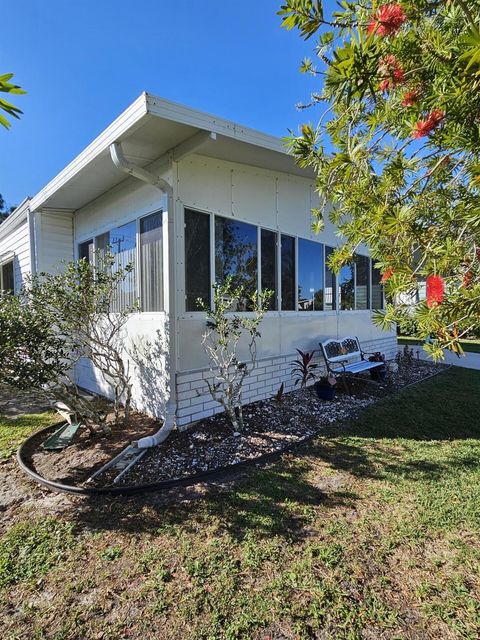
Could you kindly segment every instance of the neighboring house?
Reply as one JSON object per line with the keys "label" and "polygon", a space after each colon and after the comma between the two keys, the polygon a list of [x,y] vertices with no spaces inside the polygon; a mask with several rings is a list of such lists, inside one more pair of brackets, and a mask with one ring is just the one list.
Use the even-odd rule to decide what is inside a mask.
{"label": "neighboring house", "polygon": [[[360,248],[354,265],[343,268],[337,279],[326,266],[326,258],[339,241],[335,228],[328,222],[319,236],[311,230],[311,208],[319,206],[312,171],[299,168],[278,139],[225,120],[160,99],[144,93],[39,193],[22,203],[0,227],[0,253],[2,287],[18,292],[27,273],[58,270],[62,261],[80,257],[92,258],[93,252],[111,246],[121,264],[136,264],[117,299],[118,308],[139,298],[142,310],[127,321],[129,339],[146,358],[131,360],[136,407],[157,416],[175,412],[179,426],[221,410],[209,397],[204,380],[210,375],[202,344],[206,316],[197,309],[197,298],[210,299],[213,281],[230,273],[245,278],[250,289],[267,288],[276,292],[262,324],[258,349],[259,367],[245,383],[244,402],[269,397],[283,381],[291,389],[290,363],[297,349],[318,349],[319,340],[356,334],[366,350],[380,350],[391,358],[396,350],[396,334],[382,332],[372,324],[371,310],[384,304],[379,272],[372,267],[366,248]],[[80,386],[108,395],[108,387],[88,361],[78,367],[77,376]],[[237,311],[248,313],[247,300],[236,300]]]}

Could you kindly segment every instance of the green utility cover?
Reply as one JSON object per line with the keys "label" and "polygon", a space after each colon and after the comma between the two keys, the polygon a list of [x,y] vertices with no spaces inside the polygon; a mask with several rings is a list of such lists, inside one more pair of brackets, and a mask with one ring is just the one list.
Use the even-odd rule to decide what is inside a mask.
{"label": "green utility cover", "polygon": [[73,424],[65,423],[58,429],[42,444],[42,448],[46,450],[60,450],[66,447],[71,443],[81,424],[82,423],[77,423]]}

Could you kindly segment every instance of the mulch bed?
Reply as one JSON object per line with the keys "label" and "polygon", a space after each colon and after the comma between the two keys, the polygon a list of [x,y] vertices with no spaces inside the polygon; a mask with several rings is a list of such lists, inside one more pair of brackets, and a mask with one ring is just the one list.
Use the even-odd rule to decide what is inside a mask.
{"label": "mulch bed", "polygon": [[[333,422],[345,421],[369,405],[403,387],[420,381],[445,367],[421,361],[415,361],[409,366],[401,366],[397,374],[389,376],[389,380],[381,384],[369,384],[358,376],[349,381],[350,396],[345,392],[341,383],[337,384],[336,398],[332,401],[319,400],[312,386],[285,394],[281,405],[273,399],[254,402],[244,407],[244,429],[240,435],[234,435],[230,424],[223,413],[200,421],[187,431],[175,432],[162,444],[146,452],[140,463],[136,465],[123,477],[121,482],[126,485],[149,483],[176,478],[180,478],[249,460],[280,451],[289,445],[297,443],[318,433]],[[113,480],[113,474],[104,476],[102,484],[107,484]]]}
{"label": "mulch bed", "polygon": [[112,430],[111,435],[92,434],[84,428],[78,431],[73,444],[60,451],[45,451],[39,447],[47,438],[46,433],[40,433],[30,441],[30,445],[26,452],[26,456],[30,460],[35,471],[40,475],[47,479],[66,484],[81,484],[87,480],[93,472],[119,453],[131,442],[145,436],[155,433],[162,426],[159,421],[137,412],[132,412],[128,426],[120,426]]}
{"label": "mulch bed", "polygon": [[[147,451],[140,462],[120,480],[123,485],[133,485],[185,477],[277,452],[316,434],[333,422],[345,421],[369,405],[407,385],[420,381],[446,367],[423,361],[414,361],[407,366],[401,365],[397,374],[389,374],[386,383],[368,384],[368,372],[364,381],[358,376],[349,381],[350,396],[339,382],[336,388],[336,398],[332,401],[319,400],[313,387],[297,390],[284,395],[281,404],[272,399],[254,402],[244,407],[244,429],[241,434],[235,434],[223,413],[197,422],[188,431],[174,431],[164,443]],[[85,430],[79,432],[73,444],[59,452],[46,452],[39,447],[46,438],[45,434],[33,439],[27,454],[35,471],[47,479],[68,484],[83,485],[93,472],[116,455],[131,442],[158,430],[161,423],[143,414],[133,412],[128,427],[117,428],[110,436],[92,435]],[[119,471],[107,472],[88,486],[110,486]]]}

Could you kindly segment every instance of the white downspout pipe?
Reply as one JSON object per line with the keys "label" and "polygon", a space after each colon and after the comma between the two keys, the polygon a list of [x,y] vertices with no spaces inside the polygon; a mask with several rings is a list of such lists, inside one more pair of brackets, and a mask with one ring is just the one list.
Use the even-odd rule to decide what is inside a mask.
{"label": "white downspout pipe", "polygon": [[[168,339],[169,349],[170,391],[163,425],[154,435],[139,439],[136,444],[138,448],[148,448],[158,445],[166,439],[176,424],[176,382],[175,378],[176,358],[176,340],[175,331],[170,330]],[[157,188],[168,198],[167,212],[168,216],[173,215],[173,189],[167,181],[134,164],[125,158],[120,142],[116,142],[110,145],[110,152],[112,160],[117,168],[124,172]],[[169,305],[168,312],[171,319],[176,320],[175,298],[176,292],[175,287],[169,286]],[[168,249],[169,255],[169,278],[172,278],[174,262],[172,255],[172,244],[174,240],[174,234],[169,230],[168,237],[169,245]],[[172,327],[172,321],[169,326]]]}

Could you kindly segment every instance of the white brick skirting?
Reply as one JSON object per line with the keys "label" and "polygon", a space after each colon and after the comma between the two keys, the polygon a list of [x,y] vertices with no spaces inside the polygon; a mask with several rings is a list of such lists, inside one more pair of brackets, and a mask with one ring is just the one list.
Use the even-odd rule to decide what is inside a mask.
{"label": "white brick skirting", "polygon": [[[184,427],[192,422],[202,419],[223,411],[222,407],[217,403],[213,401],[208,391],[206,380],[213,378],[209,368],[190,372],[180,372],[176,374],[178,408],[177,413],[177,423],[179,427]],[[294,353],[288,355],[263,359],[258,361],[256,369],[247,377],[243,386],[242,399],[244,405],[249,403],[270,397],[275,394],[283,381],[285,392],[291,391],[294,387],[294,382],[291,375],[291,362],[296,359],[298,354]],[[362,350],[370,352],[379,351],[385,354],[387,360],[394,358],[397,352],[397,342],[396,337],[388,337],[369,341],[361,341]],[[319,350],[315,355],[314,362],[319,364],[318,375],[325,371],[325,362]]]}

